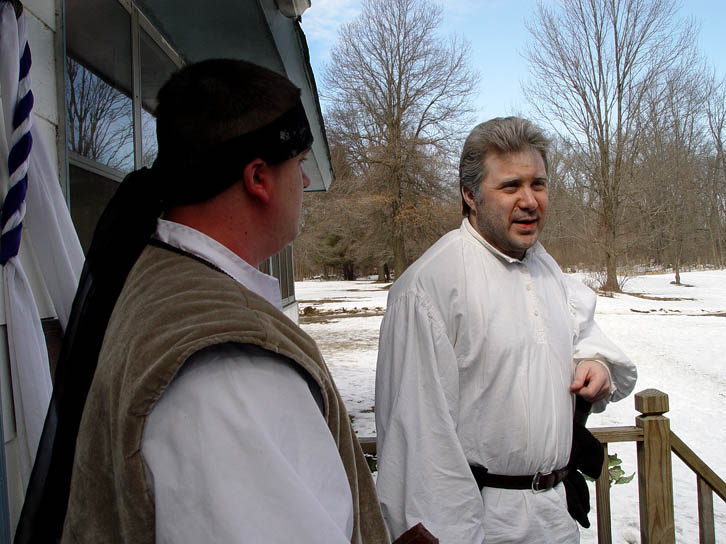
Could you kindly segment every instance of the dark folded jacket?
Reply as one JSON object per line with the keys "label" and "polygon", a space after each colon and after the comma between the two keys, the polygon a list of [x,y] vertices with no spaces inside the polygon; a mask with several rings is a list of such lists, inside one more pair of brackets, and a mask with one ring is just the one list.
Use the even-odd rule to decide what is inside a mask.
{"label": "dark folded jacket", "polygon": [[592,404],[577,396],[575,412],[573,423],[573,431],[571,455],[568,465],[570,470],[567,477],[562,481],[566,492],[568,511],[573,518],[585,528],[590,528],[590,523],[587,515],[590,510],[590,500],[588,487],[583,474],[595,479],[601,475],[604,459],[604,450],[601,443],[589,432],[585,425]]}

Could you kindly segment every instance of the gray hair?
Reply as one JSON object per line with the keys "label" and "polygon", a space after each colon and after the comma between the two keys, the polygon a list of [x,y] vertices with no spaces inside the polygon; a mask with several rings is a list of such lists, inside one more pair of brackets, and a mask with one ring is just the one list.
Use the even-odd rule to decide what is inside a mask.
{"label": "gray hair", "polygon": [[[543,159],[547,171],[548,163],[547,155],[550,142],[543,131],[528,120],[516,117],[505,118],[495,118],[475,126],[468,136],[463,146],[459,167],[460,189],[466,188],[470,190],[478,203],[480,196],[481,182],[485,175],[484,162],[488,153],[493,152],[508,153],[521,151],[530,148],[538,151]],[[464,216],[469,216],[469,207],[464,200],[462,194],[462,212]]]}

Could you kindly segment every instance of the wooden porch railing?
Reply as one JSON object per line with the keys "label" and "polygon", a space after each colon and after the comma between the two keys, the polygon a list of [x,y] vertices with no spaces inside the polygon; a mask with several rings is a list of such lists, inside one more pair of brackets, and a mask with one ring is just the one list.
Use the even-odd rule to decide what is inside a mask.
{"label": "wooden porch railing", "polygon": [[[713,504],[713,493],[726,502],[726,483],[683,442],[670,428],[669,419],[663,415],[669,410],[668,395],[655,389],[648,389],[635,394],[635,408],[641,414],[636,417],[635,426],[590,428],[591,432],[602,442],[605,450],[605,459],[602,474],[596,482],[598,544],[612,544],[610,497],[610,485],[608,473],[608,444],[616,442],[636,442],[637,453],[641,544],[675,544],[672,466],[671,452],[675,453],[696,475],[696,488],[698,500],[699,544],[715,544],[715,534]],[[376,438],[360,438],[365,453],[376,454]]]}
{"label": "wooden porch railing", "polygon": [[[636,417],[636,426],[630,427],[593,428],[589,430],[603,443],[607,454],[608,444],[614,442],[636,442],[637,447],[641,542],[645,544],[675,544],[672,468],[671,452],[675,453],[696,475],[696,488],[698,500],[699,532],[699,544],[715,544],[715,534],[713,504],[713,492],[726,502],[726,483],[718,476],[670,429],[669,419],[663,415],[669,410],[668,395],[655,389],[649,389],[635,394],[635,406],[640,415]],[[612,544],[608,472],[605,465],[601,476],[596,483],[598,544]]]}

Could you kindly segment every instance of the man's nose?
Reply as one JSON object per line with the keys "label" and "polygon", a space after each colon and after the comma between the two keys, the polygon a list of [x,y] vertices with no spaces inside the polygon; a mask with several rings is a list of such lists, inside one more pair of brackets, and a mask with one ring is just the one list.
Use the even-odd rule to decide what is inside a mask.
{"label": "man's nose", "polygon": [[535,210],[538,206],[538,202],[536,198],[533,190],[529,187],[523,187],[521,191],[520,198],[518,204],[521,209],[528,210]]}
{"label": "man's nose", "polygon": [[303,188],[307,188],[310,184],[311,180],[303,170]]}

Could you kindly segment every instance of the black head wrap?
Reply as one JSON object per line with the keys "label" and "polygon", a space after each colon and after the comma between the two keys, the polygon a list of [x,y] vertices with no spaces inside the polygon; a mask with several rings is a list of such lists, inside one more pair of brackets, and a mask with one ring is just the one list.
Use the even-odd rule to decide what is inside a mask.
{"label": "black head wrap", "polygon": [[248,163],[257,158],[261,158],[270,164],[276,164],[296,156],[311,146],[313,139],[302,103],[298,101],[293,107],[268,124],[256,130],[235,137],[191,155],[187,155],[170,146],[160,151],[157,159],[152,167],[165,207],[187,204],[204,201],[220,193],[242,177],[243,170]]}
{"label": "black head wrap", "polygon": [[302,104],[298,101],[294,106],[263,127],[227,140],[187,157],[168,147],[161,150],[151,169],[143,168],[128,175],[121,184],[105,209],[96,227],[75,298],[56,369],[54,389],[15,537],[15,543],[50,543],[60,540],[68,502],[75,445],[85,401],[94,375],[105,331],[112,311],[130,270],[154,232],[162,211],[174,206],[202,202],[222,192],[242,177],[243,168],[254,158],[261,158],[270,164],[276,164],[296,156],[311,146],[313,138]]}

